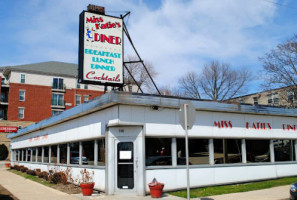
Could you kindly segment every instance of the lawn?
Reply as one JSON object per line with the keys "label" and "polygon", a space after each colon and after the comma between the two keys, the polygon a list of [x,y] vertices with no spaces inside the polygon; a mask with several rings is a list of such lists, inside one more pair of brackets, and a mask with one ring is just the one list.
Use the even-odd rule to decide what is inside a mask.
{"label": "lawn", "polygon": [[[288,185],[292,184],[292,183],[297,181],[297,177],[285,177],[287,178],[276,179],[265,181],[254,182],[250,183],[231,185],[218,186],[208,187],[193,189],[190,190],[190,194],[191,198],[204,197],[223,194],[242,192],[244,192],[263,189],[275,187],[277,186]],[[187,196],[187,191],[185,190],[180,190],[182,191],[170,192],[171,195],[173,195],[186,198]],[[289,189],[288,192],[289,194]]]}

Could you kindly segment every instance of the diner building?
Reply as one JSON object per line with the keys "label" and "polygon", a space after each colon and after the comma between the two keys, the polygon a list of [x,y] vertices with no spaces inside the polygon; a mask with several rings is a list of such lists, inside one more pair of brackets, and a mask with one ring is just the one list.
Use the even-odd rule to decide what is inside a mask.
{"label": "diner building", "polygon": [[94,172],[95,189],[101,190],[109,194],[127,194],[144,195],[149,192],[148,183],[155,179],[165,184],[164,191],[184,189],[187,185],[186,174],[185,141],[185,132],[180,123],[180,108],[186,102],[190,102],[195,108],[194,114],[195,118],[193,127],[188,131],[189,139],[190,184],[191,188],[206,186],[255,181],[297,175],[296,147],[297,133],[296,129],[297,121],[297,109],[288,109],[273,107],[220,103],[216,102],[173,97],[117,92],[110,92],[66,111],[60,114],[31,125],[7,136],[11,139],[11,156],[12,164],[23,165],[31,169],[49,170],[58,166],[61,170],[71,166],[73,176],[77,176],[80,170],[86,168]]}

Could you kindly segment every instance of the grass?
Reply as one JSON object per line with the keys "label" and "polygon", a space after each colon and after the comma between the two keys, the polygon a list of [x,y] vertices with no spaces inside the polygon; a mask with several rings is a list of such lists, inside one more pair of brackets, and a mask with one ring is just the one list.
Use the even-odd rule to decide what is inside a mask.
{"label": "grass", "polygon": [[21,176],[27,179],[37,182],[46,186],[51,187],[55,185],[55,184],[49,182],[36,176],[31,175],[24,173],[23,172],[12,169],[7,170],[13,173]]}
{"label": "grass", "polygon": [[[223,194],[242,192],[244,192],[263,189],[270,188],[278,186],[287,185],[291,184],[297,180],[297,177],[285,177],[287,178],[275,179],[266,181],[262,181],[250,183],[231,185],[218,186],[208,187],[193,189],[190,190],[190,196],[191,198],[204,197]],[[173,195],[186,198],[187,196],[187,191],[185,190],[180,190],[182,191],[170,192],[171,195]],[[289,188],[288,191],[289,193]]]}

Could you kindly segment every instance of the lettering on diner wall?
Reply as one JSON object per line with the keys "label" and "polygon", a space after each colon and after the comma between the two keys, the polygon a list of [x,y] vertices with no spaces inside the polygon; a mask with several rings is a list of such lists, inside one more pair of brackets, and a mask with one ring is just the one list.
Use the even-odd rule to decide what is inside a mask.
{"label": "lettering on diner wall", "polygon": [[232,122],[230,121],[214,121],[214,126],[218,127],[219,128],[232,128],[233,126],[232,127]]}
{"label": "lettering on diner wall", "polygon": [[284,131],[290,131],[291,130],[292,131],[296,131],[296,125],[284,124],[282,124],[282,127]]}
{"label": "lettering on diner wall", "polygon": [[268,129],[271,130],[271,125],[270,123],[256,122],[246,122],[246,129],[251,129],[260,130],[264,130]]}
{"label": "lettering on diner wall", "polygon": [[29,138],[29,142],[31,142],[41,140],[48,139],[48,134],[44,134],[46,135],[31,137],[33,138]]}

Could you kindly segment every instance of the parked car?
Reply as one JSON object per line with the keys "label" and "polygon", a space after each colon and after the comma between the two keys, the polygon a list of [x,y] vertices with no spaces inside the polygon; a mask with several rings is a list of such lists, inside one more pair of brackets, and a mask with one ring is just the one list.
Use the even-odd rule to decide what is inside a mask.
{"label": "parked car", "polygon": [[[79,164],[79,152],[77,151],[71,151],[70,158],[70,164]],[[82,158],[82,164],[84,165],[88,165],[88,161],[86,157],[83,155]]]}
{"label": "parked car", "polygon": [[296,182],[292,184],[291,183],[290,192],[290,200],[297,200],[297,182]]}

